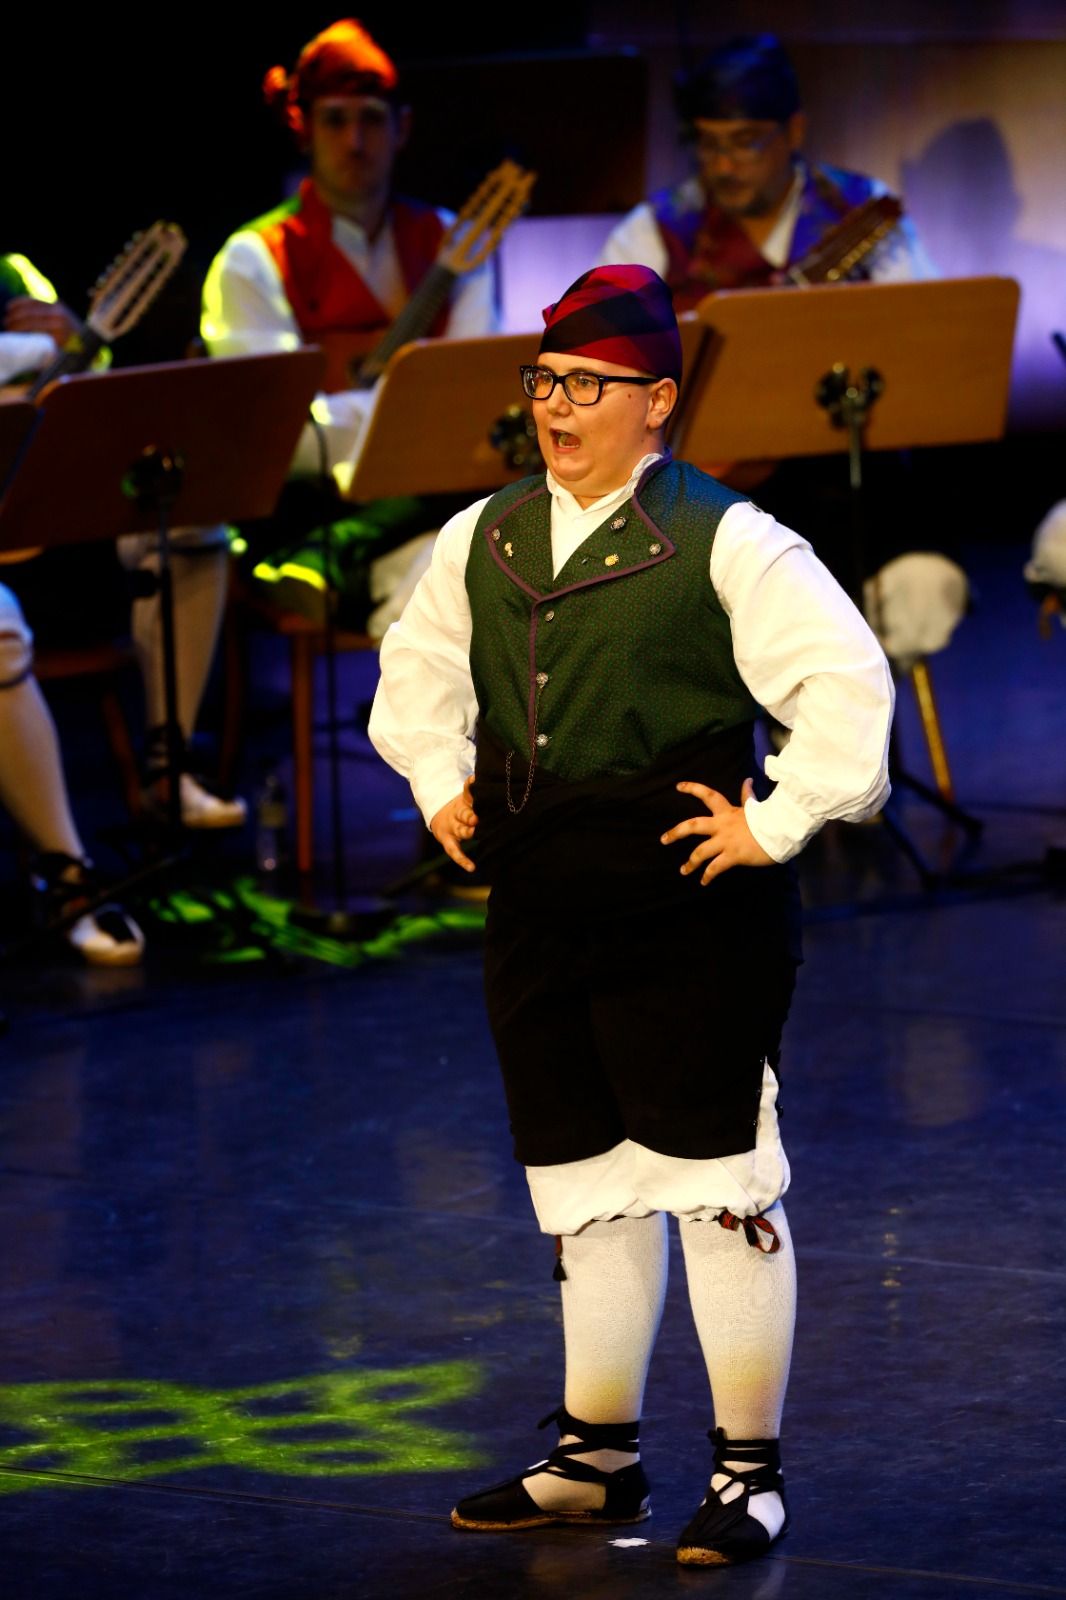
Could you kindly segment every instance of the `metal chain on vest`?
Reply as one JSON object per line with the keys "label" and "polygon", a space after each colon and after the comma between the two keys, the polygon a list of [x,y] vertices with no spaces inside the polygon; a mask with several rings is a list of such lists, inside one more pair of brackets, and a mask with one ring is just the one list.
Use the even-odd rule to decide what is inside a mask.
{"label": "metal chain on vest", "polygon": [[530,796],[537,762],[537,741],[540,701],[544,685],[538,674],[531,741],[531,751],[525,788],[520,802],[516,805],[513,800],[511,784],[511,773],[512,763],[515,753],[513,749],[508,752],[505,765],[505,790],[508,809],[512,815],[518,815],[525,807]]}

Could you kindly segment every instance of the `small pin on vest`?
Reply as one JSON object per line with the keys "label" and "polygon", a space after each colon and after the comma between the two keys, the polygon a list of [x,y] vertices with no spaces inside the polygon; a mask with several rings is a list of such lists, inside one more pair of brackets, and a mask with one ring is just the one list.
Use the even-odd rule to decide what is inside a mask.
{"label": "small pin on vest", "polygon": [[501,536],[499,529],[493,529],[491,536],[494,542],[499,542]]}
{"label": "small pin on vest", "polygon": [[504,552],[508,557],[512,557],[514,552],[512,542],[509,541],[504,544]]}
{"label": "small pin on vest", "polygon": [[662,550],[662,545],[656,541],[649,546],[649,553],[653,555],[658,555]]}
{"label": "small pin on vest", "polygon": [[612,567],[618,563],[619,557],[617,554],[608,554],[604,560],[604,564],[609,567]]}
{"label": "small pin on vest", "polygon": [[612,520],[610,527],[612,531],[619,531],[625,527],[627,522],[626,516],[621,515]]}

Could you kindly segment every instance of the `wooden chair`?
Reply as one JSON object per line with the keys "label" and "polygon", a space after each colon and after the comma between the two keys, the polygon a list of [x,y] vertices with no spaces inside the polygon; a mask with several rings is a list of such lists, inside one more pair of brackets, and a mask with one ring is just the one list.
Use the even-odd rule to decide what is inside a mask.
{"label": "wooden chair", "polygon": [[[235,577],[231,590],[225,633],[227,699],[220,763],[223,782],[231,782],[238,755],[246,694],[247,673],[244,660],[242,617],[251,618],[288,640],[291,676],[291,722],[295,866],[301,877],[311,874],[314,864],[314,693],[315,663],[327,650],[326,628],[297,612],[274,608]],[[368,635],[335,628],[334,643],[337,653],[377,649],[377,642]]]}
{"label": "wooden chair", "polygon": [[45,648],[35,651],[34,672],[40,682],[45,683],[84,677],[98,679],[98,698],[108,743],[118,771],[126,804],[132,818],[139,816],[142,806],[140,774],[128,726],[116,685],[121,674],[137,662],[136,651],[131,640],[111,640],[69,648]]}

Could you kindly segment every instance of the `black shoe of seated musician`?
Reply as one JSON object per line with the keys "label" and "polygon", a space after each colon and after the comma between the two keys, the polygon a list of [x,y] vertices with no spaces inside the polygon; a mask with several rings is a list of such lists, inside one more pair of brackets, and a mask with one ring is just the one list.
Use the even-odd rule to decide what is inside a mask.
{"label": "black shoe of seated musician", "polygon": [[130,914],[120,905],[112,901],[102,902],[102,886],[92,862],[57,852],[47,852],[38,856],[33,865],[31,881],[38,900],[37,919],[42,927],[56,929],[71,950],[89,965],[105,967],[127,967],[141,962],[145,946],[144,934]]}

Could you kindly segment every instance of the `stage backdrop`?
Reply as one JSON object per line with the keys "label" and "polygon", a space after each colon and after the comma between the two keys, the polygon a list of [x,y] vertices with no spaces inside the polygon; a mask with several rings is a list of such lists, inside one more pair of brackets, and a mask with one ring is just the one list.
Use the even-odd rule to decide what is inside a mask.
{"label": "stage backdrop", "polygon": [[800,8],[790,0],[741,0],[727,8],[705,4],[657,8],[625,0],[590,5],[589,44],[601,48],[629,45],[641,49],[649,65],[648,175],[651,186],[669,183],[686,168],[676,140],[670,80],[682,61],[693,61],[729,33],[775,29],[793,53],[811,123],[810,148],[814,156],[872,173],[902,194],[942,276],[1001,273],[1019,280],[1022,296],[1011,407],[1011,427],[1053,429],[1066,424],[1066,366],[1050,341],[1053,329],[1066,330],[1066,4],[1061,0],[967,0],[887,0],[859,16],[846,0],[819,0]]}

